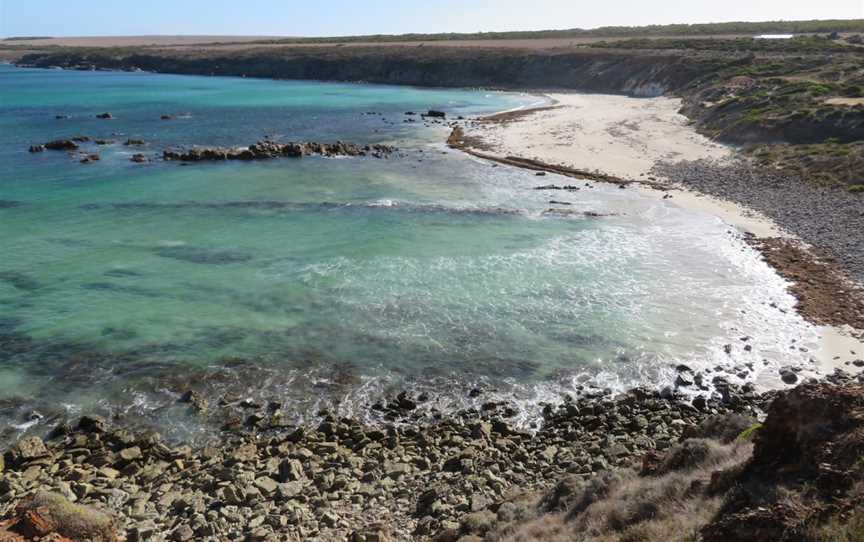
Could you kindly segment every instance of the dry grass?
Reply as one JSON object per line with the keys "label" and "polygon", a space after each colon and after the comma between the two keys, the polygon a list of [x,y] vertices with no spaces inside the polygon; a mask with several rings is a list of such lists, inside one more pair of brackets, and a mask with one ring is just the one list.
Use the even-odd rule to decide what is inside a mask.
{"label": "dry grass", "polygon": [[864,509],[857,509],[847,518],[833,518],[824,525],[811,531],[811,539],[814,542],[864,542]]}
{"label": "dry grass", "polygon": [[740,441],[727,444],[701,439],[689,439],[672,449],[653,476],[641,477],[633,470],[608,473],[580,483],[562,482],[541,504],[547,510],[567,510],[543,515],[511,532],[501,533],[491,539],[512,542],[549,541],[635,542],[661,542],[698,540],[699,532],[714,516],[722,504],[722,496],[709,494],[708,490],[713,472],[734,468],[746,461],[752,453],[752,445]]}
{"label": "dry grass", "polygon": [[[812,528],[809,533],[809,540],[813,542],[864,542],[864,482],[858,482],[850,492],[849,498],[858,505],[850,513],[833,517],[824,524],[818,527]],[[864,457],[862,457],[852,469],[864,469]]]}

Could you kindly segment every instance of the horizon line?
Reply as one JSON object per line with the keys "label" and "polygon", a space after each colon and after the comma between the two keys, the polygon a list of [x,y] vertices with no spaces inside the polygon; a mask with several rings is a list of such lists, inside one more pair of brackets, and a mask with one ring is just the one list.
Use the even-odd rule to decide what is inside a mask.
{"label": "horizon line", "polygon": [[155,38],[159,37],[210,38],[267,38],[290,39],[354,38],[373,37],[430,36],[450,35],[455,36],[468,36],[482,34],[515,33],[572,32],[594,32],[606,29],[630,29],[668,27],[678,26],[687,27],[706,25],[777,23],[852,21],[864,21],[864,18],[855,17],[853,18],[794,19],[714,21],[691,23],[664,23],[641,25],[604,25],[592,27],[550,28],[517,30],[479,30],[471,32],[431,32],[377,33],[343,34],[296,35],[254,34],[243,33],[235,34],[198,33],[192,34],[162,33],[128,34],[90,34],[68,35],[0,35],[0,39],[6,40],[70,39],[81,38]]}

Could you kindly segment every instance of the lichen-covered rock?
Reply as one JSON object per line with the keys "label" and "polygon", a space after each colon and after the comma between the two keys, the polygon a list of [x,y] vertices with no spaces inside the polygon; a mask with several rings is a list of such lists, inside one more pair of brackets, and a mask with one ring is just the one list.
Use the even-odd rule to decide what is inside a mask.
{"label": "lichen-covered rock", "polygon": [[101,542],[114,542],[119,540],[111,517],[93,508],[72,503],[62,496],[54,493],[41,491],[19,503],[11,517],[0,525],[0,540],[51,540],[57,542],[63,540]]}

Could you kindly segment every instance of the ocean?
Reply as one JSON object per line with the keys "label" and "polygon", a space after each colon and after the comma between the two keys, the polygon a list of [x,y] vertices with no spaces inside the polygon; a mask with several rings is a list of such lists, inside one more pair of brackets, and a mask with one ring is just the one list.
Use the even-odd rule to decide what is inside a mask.
{"label": "ocean", "polygon": [[[796,313],[785,283],[733,229],[715,217],[628,189],[495,165],[446,148],[447,125],[425,123],[416,113],[432,109],[446,111],[450,120],[545,103],[542,97],[505,92],[129,73],[22,69],[0,64],[0,439],[11,440],[25,431],[44,431],[60,421],[89,411],[148,426],[178,438],[206,437],[218,426],[218,415],[198,416],[177,401],[190,388],[213,400],[278,400],[296,423],[313,418],[323,408],[374,420],[370,404],[404,389],[427,392],[430,406],[444,412],[501,396],[519,405],[520,423],[531,424],[543,402],[558,402],[564,394],[673,384],[678,363],[706,373],[725,366],[747,380],[770,384],[779,366],[807,360],[819,334]],[[267,137],[279,141],[386,143],[400,150],[390,157],[276,159],[271,161],[181,164],[158,160],[163,149],[204,145],[245,146]],[[81,143],[81,152],[99,154],[101,160],[82,164],[81,155],[57,151],[28,153],[29,145],[77,136],[113,141],[107,144]],[[535,190],[549,184],[578,184],[579,191]],[[138,152],[153,159],[143,165],[129,160]],[[144,140],[144,146],[123,145],[129,139]]]}

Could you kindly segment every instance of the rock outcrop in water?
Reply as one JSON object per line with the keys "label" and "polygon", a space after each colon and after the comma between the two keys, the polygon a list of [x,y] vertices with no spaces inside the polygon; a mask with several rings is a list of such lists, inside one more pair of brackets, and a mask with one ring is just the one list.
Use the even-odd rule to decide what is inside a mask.
{"label": "rock outcrop in water", "polygon": [[51,150],[67,151],[72,150],[77,150],[80,146],[72,140],[64,139],[47,142],[43,145],[44,149]]}
{"label": "rock outcrop in water", "polygon": [[[263,140],[244,148],[210,147],[196,147],[186,150],[164,150],[162,158],[166,161],[193,162],[235,160],[247,161],[272,159],[284,157],[297,158],[316,155],[327,157],[355,157],[370,156],[381,159],[388,157],[397,150],[395,147],[383,144],[361,145],[338,141],[334,143],[302,142],[279,143],[267,140]],[[92,138],[81,136],[76,138],[57,140],[29,147],[29,153],[40,153],[46,150],[73,151],[80,149],[78,142],[90,142]],[[80,162],[87,163],[100,160],[98,154],[88,153],[83,156]],[[145,154],[136,153],[129,159],[134,162],[141,163],[150,161]],[[144,146],[146,141],[139,139],[127,139],[124,146]],[[110,144],[108,140],[96,140],[96,144]]]}
{"label": "rock outcrop in water", "polygon": [[396,151],[394,147],[379,144],[362,146],[350,143],[338,142],[332,144],[313,142],[297,143],[293,142],[283,144],[271,141],[264,140],[244,148],[204,147],[198,147],[184,151],[165,150],[162,158],[167,161],[197,162],[204,161],[243,160],[247,161],[272,159],[282,157],[300,158],[305,156],[318,155],[327,157],[348,156],[372,156],[376,158],[383,158]]}

